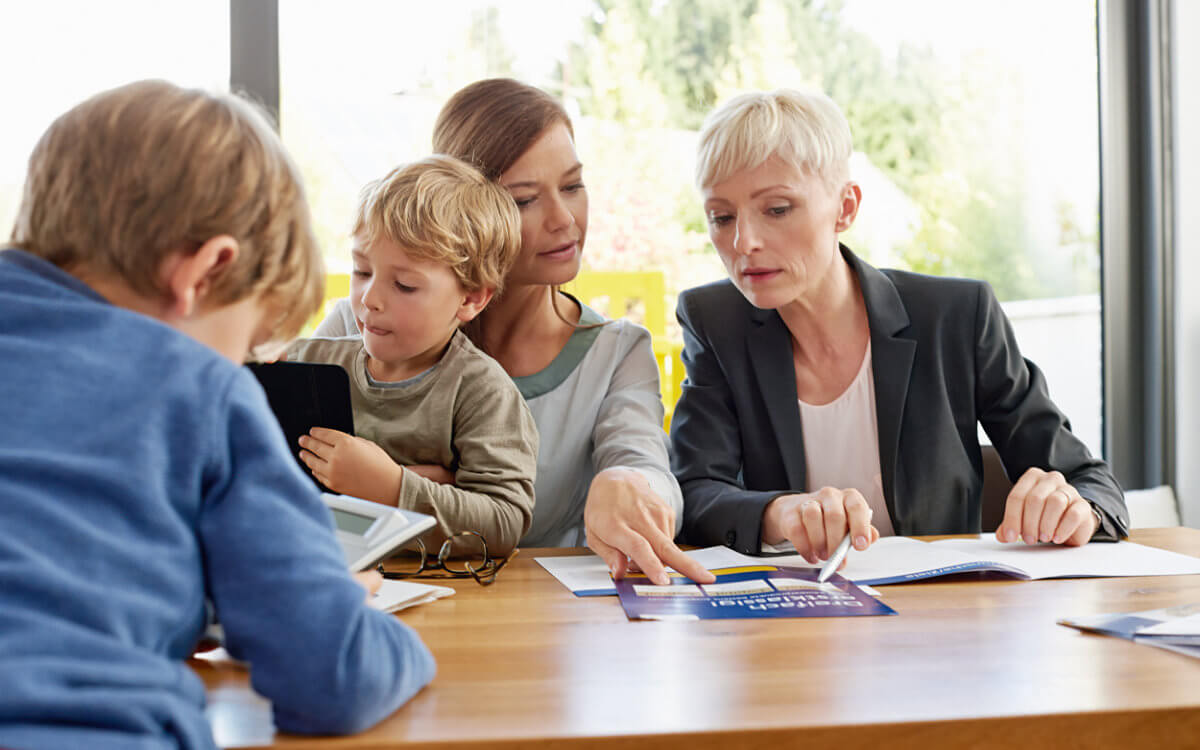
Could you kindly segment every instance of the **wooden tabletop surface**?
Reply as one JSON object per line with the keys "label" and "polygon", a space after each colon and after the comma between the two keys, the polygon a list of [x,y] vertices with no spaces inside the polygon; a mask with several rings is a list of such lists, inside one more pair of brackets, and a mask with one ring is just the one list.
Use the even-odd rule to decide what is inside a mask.
{"label": "wooden tabletop surface", "polygon": [[[1019,581],[975,575],[880,588],[884,601],[900,613],[891,617],[629,622],[616,597],[576,598],[534,561],[534,557],[583,551],[525,549],[489,588],[467,581],[454,581],[455,596],[399,613],[427,642],[438,661],[437,679],[397,713],[366,733],[338,739],[275,735],[268,704],[249,690],[247,672],[236,666],[193,663],[208,687],[210,721],[220,745],[375,749],[380,748],[762,748],[835,746],[840,748],[995,747],[1173,747],[1200,742],[1200,660],[1112,638],[1084,634],[1055,624],[1058,617],[1147,609],[1200,601],[1200,576]],[[1135,531],[1131,540],[1200,557],[1200,529],[1176,528]]]}

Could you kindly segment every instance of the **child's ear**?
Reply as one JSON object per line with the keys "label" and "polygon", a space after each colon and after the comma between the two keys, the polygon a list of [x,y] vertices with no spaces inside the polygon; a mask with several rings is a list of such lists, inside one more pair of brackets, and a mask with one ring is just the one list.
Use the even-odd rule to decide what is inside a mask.
{"label": "child's ear", "polygon": [[473,320],[487,305],[494,296],[495,289],[491,287],[485,287],[465,293],[457,313],[458,320],[463,323]]}
{"label": "child's ear", "polygon": [[163,272],[166,289],[169,296],[168,307],[172,315],[182,318],[191,316],[212,288],[213,281],[235,261],[240,251],[238,241],[229,235],[219,235],[203,243],[198,250],[191,254],[179,253],[173,255],[165,262]]}

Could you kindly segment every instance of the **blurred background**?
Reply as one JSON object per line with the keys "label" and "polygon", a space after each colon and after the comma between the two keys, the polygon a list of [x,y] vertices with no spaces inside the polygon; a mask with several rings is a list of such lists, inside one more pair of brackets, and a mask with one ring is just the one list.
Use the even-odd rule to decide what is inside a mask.
{"label": "blurred background", "polygon": [[[1189,360],[1172,357],[1187,294],[1176,294],[1175,195],[1150,205],[1144,192],[1177,184],[1177,177],[1139,168],[1143,133],[1169,125],[1187,101],[1174,86],[1150,79],[1166,96],[1147,125],[1136,96],[1143,78],[1191,64],[1181,53],[1154,68],[1154,55],[1174,51],[1172,18],[1196,13],[1184,0],[1139,2],[1072,0],[905,0],[445,0],[435,3],[353,0],[332,3],[247,0],[188,2],[48,0],[4,5],[5,44],[0,48],[5,108],[0,120],[0,232],[12,226],[29,149],[52,118],[94,91],[142,77],[163,77],[184,85],[229,89],[236,11],[267,17],[278,47],[276,108],[282,137],[304,172],[330,269],[349,270],[347,231],[360,187],[398,164],[427,154],[435,114],[451,92],[480,77],[513,76],[559,96],[573,117],[592,206],[584,270],[661,273],[666,319],[657,337],[677,339],[672,307],[679,290],[725,276],[708,237],[691,173],[696,132],[708,111],[738,91],[784,87],[821,88],[838,102],[850,121],[856,148],[850,171],[865,195],[861,214],[843,241],[874,265],[989,280],[1011,317],[1024,353],[1046,371],[1052,394],[1094,453],[1109,456],[1131,487],[1175,480],[1177,369]],[[1117,156],[1133,165],[1100,182],[1116,115]],[[1127,267],[1139,268],[1136,290],[1158,283],[1158,294],[1113,295]],[[1157,229],[1158,249],[1141,247],[1148,221]],[[1135,236],[1118,238],[1100,211],[1106,200],[1110,219]],[[1132,219],[1116,209],[1146,208]]]}

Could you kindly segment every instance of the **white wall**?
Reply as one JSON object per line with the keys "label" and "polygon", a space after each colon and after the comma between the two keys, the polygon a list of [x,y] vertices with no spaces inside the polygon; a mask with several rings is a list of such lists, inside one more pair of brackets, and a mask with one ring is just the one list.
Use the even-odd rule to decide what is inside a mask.
{"label": "white wall", "polygon": [[1194,42],[1200,38],[1200,4],[1194,0],[1174,0],[1172,11],[1174,15],[1172,46],[1174,94],[1174,127],[1176,198],[1175,254],[1176,264],[1175,287],[1177,309],[1175,386],[1177,479],[1175,489],[1179,498],[1182,521],[1187,526],[1200,527],[1200,84],[1200,46]]}

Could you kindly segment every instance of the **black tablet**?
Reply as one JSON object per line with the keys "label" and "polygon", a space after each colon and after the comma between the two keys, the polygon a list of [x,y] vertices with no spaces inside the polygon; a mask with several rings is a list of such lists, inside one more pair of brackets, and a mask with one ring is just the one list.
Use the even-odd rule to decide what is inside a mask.
{"label": "black tablet", "polygon": [[[311,472],[299,459],[299,437],[308,434],[312,427],[322,427],[354,434],[349,378],[345,370],[339,365],[298,362],[279,362],[267,364],[253,364],[247,365],[258,379],[266,394],[270,406],[280,424],[287,439],[289,448],[306,473],[312,478]],[[313,481],[323,489],[327,489],[314,476]]]}

